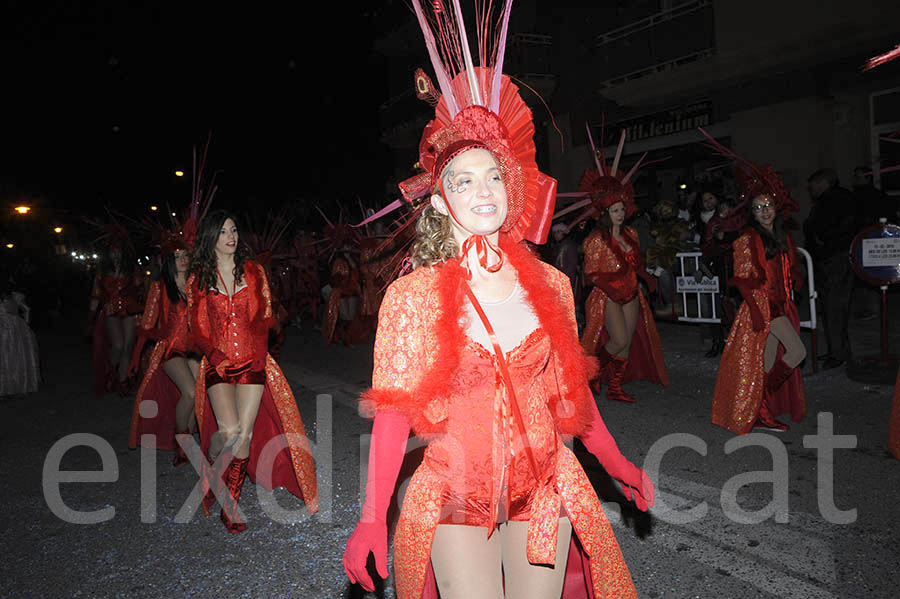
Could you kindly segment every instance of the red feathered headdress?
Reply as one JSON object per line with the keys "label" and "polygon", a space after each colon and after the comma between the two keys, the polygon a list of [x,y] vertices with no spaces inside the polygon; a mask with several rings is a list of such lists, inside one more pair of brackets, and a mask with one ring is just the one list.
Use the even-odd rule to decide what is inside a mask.
{"label": "red feathered headdress", "polygon": [[479,147],[489,150],[496,159],[507,190],[508,214],[500,230],[516,241],[526,239],[535,243],[544,243],[549,232],[556,193],[556,181],[540,172],[535,161],[534,128],[531,111],[520,96],[518,88],[502,72],[511,2],[507,1],[500,9],[499,31],[492,31],[490,10],[481,10],[478,17],[477,44],[481,66],[474,66],[458,1],[449,6],[440,0],[423,4],[418,0],[412,1],[437,78],[437,89],[421,69],[416,72],[416,96],[435,105],[435,117],[425,128],[420,142],[418,166],[425,171],[399,184],[404,199],[409,203],[432,194],[444,168],[453,158],[466,150]]}
{"label": "red feathered headdress", "polygon": [[771,166],[756,164],[742,157],[717,141],[703,129],[699,128],[700,132],[707,138],[709,145],[724,157],[734,162],[736,170],[736,181],[739,191],[736,205],[719,228],[724,231],[735,231],[743,229],[748,223],[750,219],[749,207],[754,198],[763,195],[772,197],[775,204],[776,213],[784,220],[790,217],[799,208],[792,198],[781,177]]}
{"label": "red feathered headdress", "polygon": [[605,159],[594,144],[589,124],[585,123],[596,168],[587,168],[582,176],[578,192],[563,194],[568,197],[583,198],[574,204],[556,213],[553,218],[558,218],[582,208],[589,207],[567,227],[567,231],[589,217],[596,217],[602,214],[610,207],[619,202],[624,203],[626,219],[634,215],[637,209],[635,202],[635,193],[631,181],[640,167],[666,159],[643,162],[648,153],[644,153],[627,173],[618,168],[623,151],[626,131],[622,130],[614,161],[610,167],[605,164]]}

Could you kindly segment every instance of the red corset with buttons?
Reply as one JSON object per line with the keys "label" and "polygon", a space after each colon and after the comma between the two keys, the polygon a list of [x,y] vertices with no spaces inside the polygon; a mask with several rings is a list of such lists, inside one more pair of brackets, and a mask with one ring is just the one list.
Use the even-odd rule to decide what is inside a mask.
{"label": "red corset with buttons", "polygon": [[128,275],[115,276],[111,274],[103,275],[98,274],[95,278],[91,296],[100,302],[102,313],[107,316],[126,316],[140,313],[142,309],[139,297],[139,290],[134,276]]}
{"label": "red corset with buttons", "polygon": [[268,332],[272,319],[271,300],[265,273],[258,263],[247,261],[244,267],[243,283],[239,285],[231,298],[215,288],[200,290],[194,275],[189,282],[189,307],[193,341],[213,367],[227,359],[231,364],[230,369],[264,371],[267,352]]}

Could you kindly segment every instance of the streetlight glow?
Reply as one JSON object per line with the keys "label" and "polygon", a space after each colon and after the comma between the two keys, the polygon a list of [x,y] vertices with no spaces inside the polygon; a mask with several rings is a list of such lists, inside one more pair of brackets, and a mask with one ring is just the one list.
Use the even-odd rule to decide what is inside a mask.
{"label": "streetlight glow", "polygon": [[25,205],[23,205],[15,207],[15,211],[18,213],[23,215],[28,213],[31,209],[30,207]]}
{"label": "streetlight glow", "polygon": [[151,205],[150,208],[150,210],[155,212],[156,211],[158,210],[158,206],[154,205]]}
{"label": "streetlight glow", "polygon": [[55,233],[60,234],[61,234],[63,230],[62,227],[61,227],[58,226],[53,229]]}
{"label": "streetlight glow", "polygon": [[7,243],[6,246],[8,249],[12,249],[14,248],[14,244],[12,243]]}
{"label": "streetlight glow", "polygon": [[176,177],[182,177],[184,176],[184,172],[181,170],[176,170],[174,173]]}

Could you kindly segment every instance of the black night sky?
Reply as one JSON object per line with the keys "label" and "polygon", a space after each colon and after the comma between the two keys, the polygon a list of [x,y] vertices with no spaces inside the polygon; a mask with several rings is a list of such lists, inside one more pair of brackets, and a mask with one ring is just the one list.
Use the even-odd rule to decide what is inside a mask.
{"label": "black night sky", "polygon": [[[4,77],[2,142],[0,146],[0,203],[26,201],[67,214],[66,221],[103,210],[106,205],[134,215],[152,202],[182,208],[189,197],[190,180],[174,178],[175,169],[190,170],[192,146],[202,146],[211,130],[210,166],[218,171],[220,205],[243,210],[248,200],[275,208],[289,200],[327,201],[332,198],[365,198],[375,206],[383,202],[384,179],[379,173],[377,109],[388,93],[380,75],[385,59],[372,52],[374,31],[386,18],[384,13],[347,3],[299,3],[228,8],[226,3],[134,2],[55,2],[6,1],[0,23],[0,62]],[[411,18],[400,2],[390,8],[402,18]]]}

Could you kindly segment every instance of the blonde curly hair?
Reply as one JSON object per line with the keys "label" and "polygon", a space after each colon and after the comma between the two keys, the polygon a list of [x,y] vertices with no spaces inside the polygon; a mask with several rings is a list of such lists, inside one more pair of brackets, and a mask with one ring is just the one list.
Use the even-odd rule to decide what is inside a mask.
{"label": "blonde curly hair", "polygon": [[449,216],[439,213],[433,206],[428,205],[422,211],[416,224],[416,231],[417,235],[410,252],[413,269],[423,266],[431,266],[442,263],[458,255],[459,248],[453,235]]}

